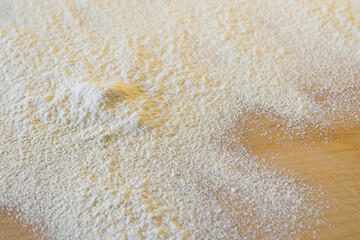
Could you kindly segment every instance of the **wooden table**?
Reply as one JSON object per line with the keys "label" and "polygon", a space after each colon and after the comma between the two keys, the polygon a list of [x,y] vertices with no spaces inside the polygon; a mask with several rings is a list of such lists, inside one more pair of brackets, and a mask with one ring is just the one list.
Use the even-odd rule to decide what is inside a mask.
{"label": "wooden table", "polygon": [[[289,137],[281,129],[277,128],[277,124],[259,116],[256,121],[252,121],[252,126],[245,131],[237,130],[253,153],[270,159],[274,157],[275,164],[280,168],[284,167],[300,174],[299,176],[304,182],[313,186],[321,186],[324,191],[331,207],[325,214],[323,220],[331,225],[325,226],[321,226],[318,230],[318,236],[322,239],[360,239],[360,123],[355,123],[355,128],[347,129],[343,125],[335,126],[335,133],[321,136],[317,133],[303,137],[290,134],[293,140],[283,139]],[[40,237],[32,233],[29,228],[23,228],[19,222],[13,219],[5,213],[1,211],[0,216],[0,240],[15,239],[39,239]],[[271,129],[274,131],[268,135],[263,137],[263,131]],[[304,239],[313,238],[306,233],[299,237]]]}

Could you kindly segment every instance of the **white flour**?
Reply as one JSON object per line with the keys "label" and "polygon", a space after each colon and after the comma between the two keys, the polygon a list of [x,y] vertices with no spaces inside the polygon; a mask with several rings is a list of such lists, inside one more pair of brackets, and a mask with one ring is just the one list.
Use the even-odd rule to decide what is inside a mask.
{"label": "white flour", "polygon": [[[39,225],[46,236],[57,239],[185,238],[250,239],[262,236],[269,238],[282,238],[308,230],[322,213],[320,192],[269,166],[260,159],[247,153],[247,149],[240,144],[238,150],[230,151],[219,143],[229,128],[247,112],[260,107],[288,119],[290,123],[310,121],[319,124],[345,112],[359,118],[351,107],[359,103],[360,49],[360,10],[359,1],[198,1],[37,1],[0,0],[0,206],[17,209],[27,222]],[[327,96],[321,102],[317,96]]]}

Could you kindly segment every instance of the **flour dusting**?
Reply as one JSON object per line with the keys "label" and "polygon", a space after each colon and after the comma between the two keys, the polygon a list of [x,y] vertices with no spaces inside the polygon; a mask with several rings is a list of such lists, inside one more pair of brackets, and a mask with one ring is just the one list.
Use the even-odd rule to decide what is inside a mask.
{"label": "flour dusting", "polygon": [[257,238],[280,239],[310,231],[319,223],[326,201],[320,190],[299,181],[287,171],[280,171],[263,159],[253,155],[239,141],[236,149],[230,151],[224,143],[231,141],[226,134],[247,113],[260,108],[287,119],[289,129],[295,123],[329,124],[345,115],[359,121],[360,85],[360,2],[355,0],[321,1],[274,0],[268,1],[124,1],[63,0],[59,1],[31,0],[1,0],[0,8],[0,206],[9,210],[16,209],[27,223],[35,225],[48,239],[184,239],[253,239]]}

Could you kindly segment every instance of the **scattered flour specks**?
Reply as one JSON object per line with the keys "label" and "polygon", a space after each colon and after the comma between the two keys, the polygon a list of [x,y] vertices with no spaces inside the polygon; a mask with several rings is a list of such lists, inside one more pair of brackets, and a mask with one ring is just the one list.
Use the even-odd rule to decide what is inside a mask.
{"label": "scattered flour specks", "polygon": [[236,151],[229,151],[217,141],[244,113],[260,107],[294,122],[309,121],[316,123],[328,121],[337,113],[352,112],[352,106],[359,103],[360,51],[360,2],[355,0],[321,1],[274,0],[268,1],[105,1],[83,0],[40,1],[0,0],[0,206],[20,211],[26,222],[39,225],[47,237],[58,239],[153,239],[160,238],[183,239],[251,239],[263,236],[274,240],[296,235],[310,227],[322,213],[321,192],[279,171],[252,155],[240,144]]}

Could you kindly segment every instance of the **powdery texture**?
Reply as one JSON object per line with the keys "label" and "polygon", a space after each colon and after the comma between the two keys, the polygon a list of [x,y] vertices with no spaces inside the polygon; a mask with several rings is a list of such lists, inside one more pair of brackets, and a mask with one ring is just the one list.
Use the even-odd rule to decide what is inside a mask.
{"label": "powdery texture", "polygon": [[58,239],[172,238],[177,239],[187,238],[250,239],[258,237],[279,238],[294,236],[310,228],[322,212],[321,193],[266,164],[239,144],[238,149],[231,151],[219,144],[224,135],[244,113],[260,107],[287,119],[289,123],[310,121],[316,124],[331,120],[336,114],[351,113],[354,118],[358,118],[352,107],[359,103],[360,10],[358,1],[166,1],[39,1],[1,0],[0,8],[0,205],[8,209],[16,208],[27,222],[39,225],[47,237]]}

